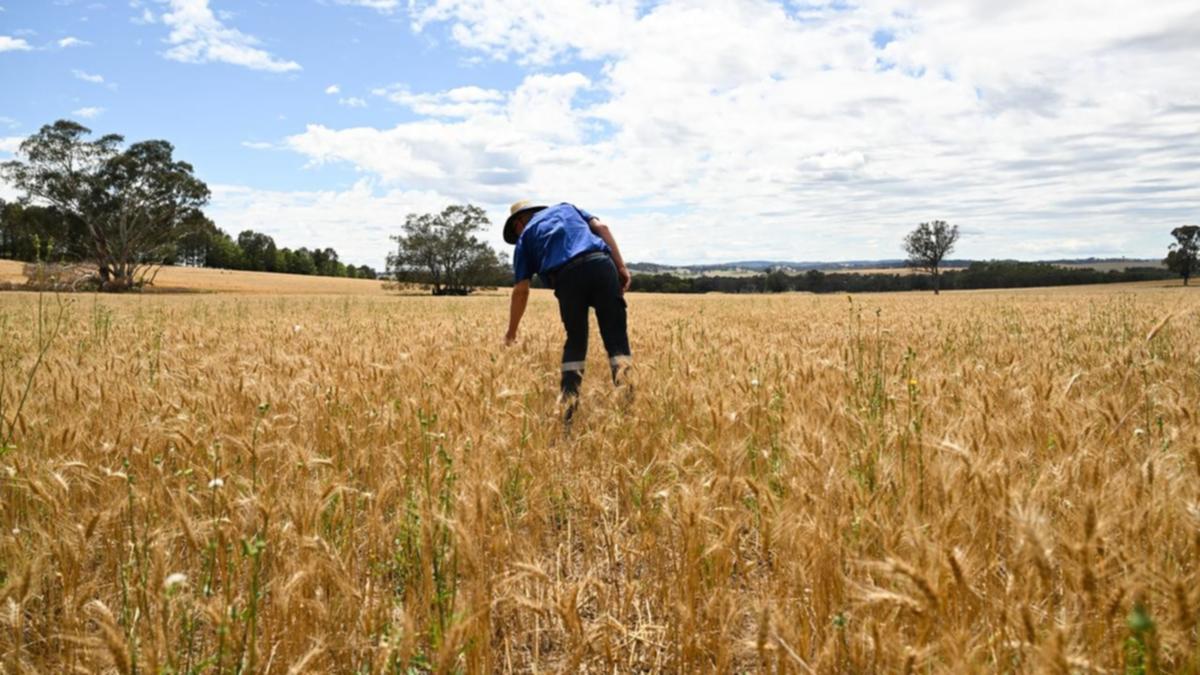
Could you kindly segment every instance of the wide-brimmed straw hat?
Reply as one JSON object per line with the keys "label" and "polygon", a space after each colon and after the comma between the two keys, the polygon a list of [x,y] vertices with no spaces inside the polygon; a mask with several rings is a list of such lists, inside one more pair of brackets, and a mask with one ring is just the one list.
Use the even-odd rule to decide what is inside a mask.
{"label": "wide-brimmed straw hat", "polygon": [[506,242],[511,245],[516,244],[518,236],[515,230],[515,218],[522,213],[539,211],[547,207],[543,205],[536,205],[528,200],[523,200],[512,204],[510,211],[510,215],[506,221],[504,227],[503,235]]}

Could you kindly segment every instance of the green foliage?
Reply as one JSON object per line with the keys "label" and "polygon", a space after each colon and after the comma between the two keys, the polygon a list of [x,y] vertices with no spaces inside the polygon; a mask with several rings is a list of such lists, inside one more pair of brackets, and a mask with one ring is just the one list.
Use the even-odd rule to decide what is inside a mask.
{"label": "green foliage", "polygon": [[952,251],[959,236],[958,225],[950,225],[944,221],[935,220],[931,222],[921,223],[905,237],[904,244],[910,266],[929,271],[933,279],[933,288],[936,295],[940,289],[940,279],[939,270],[942,260]]}
{"label": "green foliage", "polygon": [[287,262],[287,272],[295,274],[316,275],[317,268],[310,252],[306,248],[302,248],[294,252],[288,251]]}
{"label": "green foliage", "polygon": [[248,230],[238,234],[237,243],[243,257],[243,261],[248,269],[273,272],[280,271],[277,267],[277,259],[278,251],[274,239],[268,235]]}
{"label": "green foliage", "polygon": [[78,260],[82,249],[79,243],[85,235],[80,220],[68,218],[56,208],[16,202],[7,203],[0,199],[0,257],[28,262]]}
{"label": "green foliage", "polygon": [[1177,240],[1171,245],[1167,256],[1164,261],[1168,269],[1183,277],[1185,287],[1198,266],[1197,260],[1200,253],[1200,226],[1194,225],[1185,225],[1172,230],[1171,234]]}
{"label": "green foliage", "polygon": [[[802,274],[791,275],[778,271],[770,273],[777,278],[772,282],[770,275],[677,277],[669,274],[634,274],[632,291],[667,293],[705,293],[709,292],[738,293],[778,292],[790,290],[818,293],[847,293],[928,290],[934,286],[930,276],[877,273],[825,273],[818,270],[810,270]],[[1099,271],[1088,268],[1070,268],[1052,264],[1011,261],[980,261],[971,263],[967,269],[940,272],[940,288],[960,289],[1006,288],[1113,283],[1168,279],[1172,273],[1160,268],[1128,268],[1124,270]]]}
{"label": "green foliage", "polygon": [[466,295],[478,287],[500,285],[507,282],[509,276],[506,257],[498,253],[474,234],[491,224],[482,208],[472,205],[450,205],[439,214],[409,214],[403,227],[404,234],[391,237],[398,245],[397,251],[388,256],[388,271],[396,280],[430,285],[434,295]]}
{"label": "green foliage", "polygon": [[206,257],[204,265],[210,267],[241,269],[245,267],[245,259],[241,250],[233,240],[222,231],[219,236],[215,237]]}
{"label": "green foliage", "polygon": [[792,289],[789,276],[782,270],[777,269],[768,272],[765,278],[764,287],[766,291],[772,293],[785,292]]}
{"label": "green foliage", "polygon": [[1138,603],[1134,607],[1127,619],[1127,625],[1131,633],[1125,642],[1126,667],[1125,671],[1127,675],[1145,675],[1149,673],[1157,672],[1154,645],[1156,628],[1155,623],[1143,605]]}

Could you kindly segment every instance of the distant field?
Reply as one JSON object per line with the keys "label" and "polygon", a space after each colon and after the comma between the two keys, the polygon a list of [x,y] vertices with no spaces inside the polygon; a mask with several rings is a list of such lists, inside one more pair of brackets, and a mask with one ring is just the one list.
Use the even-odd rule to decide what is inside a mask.
{"label": "distant field", "polygon": [[[326,294],[349,295],[385,295],[381,281],[284,274],[181,267],[163,267],[155,279],[153,290],[162,291],[214,292],[260,294]],[[20,283],[24,281],[22,270],[25,263],[8,260],[0,260],[0,282]]]}
{"label": "distant field", "polygon": [[[916,274],[928,274],[924,270],[920,270],[909,267],[892,267],[890,268],[855,268],[833,269],[825,269],[821,271],[827,274],[839,273],[860,274],[891,274],[905,276]],[[958,271],[966,268],[949,266],[941,269],[942,272]]]}
{"label": "distant field", "polygon": [[24,283],[25,277],[22,271],[24,263],[4,259],[0,259],[0,283]]}

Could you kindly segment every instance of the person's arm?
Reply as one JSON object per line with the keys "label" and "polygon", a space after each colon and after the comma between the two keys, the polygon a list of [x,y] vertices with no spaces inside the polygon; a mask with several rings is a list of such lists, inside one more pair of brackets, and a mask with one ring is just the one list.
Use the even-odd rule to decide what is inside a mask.
{"label": "person's arm", "polygon": [[530,292],[530,281],[526,279],[515,284],[512,291],[510,309],[510,321],[508,330],[505,339],[506,344],[510,345],[514,343],[516,339],[518,328],[526,308]]}
{"label": "person's arm", "polygon": [[626,266],[617,244],[608,226],[601,222],[598,218],[592,217],[588,222],[591,231],[605,242],[609,248],[619,276],[622,286],[622,292],[627,291],[631,283],[631,275]]}

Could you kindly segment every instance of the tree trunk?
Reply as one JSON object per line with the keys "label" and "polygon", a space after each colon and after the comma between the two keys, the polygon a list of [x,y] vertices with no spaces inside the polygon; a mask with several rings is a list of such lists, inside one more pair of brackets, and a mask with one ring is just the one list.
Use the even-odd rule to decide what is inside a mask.
{"label": "tree trunk", "polygon": [[933,270],[933,283],[935,295],[940,295],[940,278],[939,273],[936,267]]}
{"label": "tree trunk", "polygon": [[122,292],[127,291],[134,287],[133,269],[130,265],[122,264],[111,265],[101,264],[99,270],[101,285],[101,290],[108,292]]}

